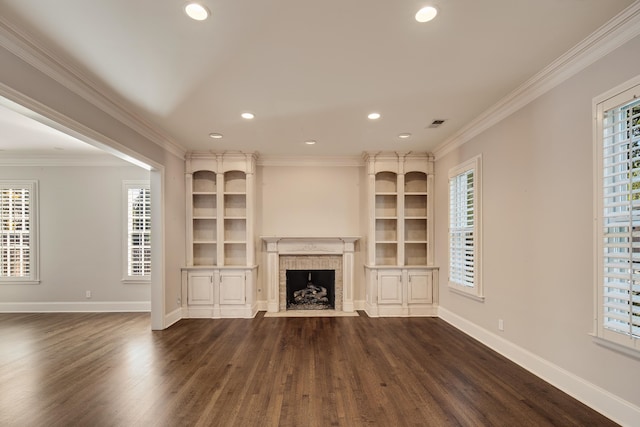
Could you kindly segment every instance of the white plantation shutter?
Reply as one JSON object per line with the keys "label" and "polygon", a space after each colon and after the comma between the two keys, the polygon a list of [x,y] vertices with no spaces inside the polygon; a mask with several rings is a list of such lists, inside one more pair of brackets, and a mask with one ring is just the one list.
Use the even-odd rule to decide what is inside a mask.
{"label": "white plantation shutter", "polygon": [[476,157],[449,172],[449,285],[457,289],[477,296],[481,296],[479,276],[479,226],[479,178],[480,158]]}
{"label": "white plantation shutter", "polygon": [[464,286],[474,287],[474,206],[473,195],[474,175],[472,169],[450,179],[450,259],[449,280]]}
{"label": "white plantation shutter", "polygon": [[0,186],[0,281],[30,281],[37,280],[35,257],[36,252],[34,244],[37,240],[35,215],[36,181],[1,181]]}
{"label": "white plantation shutter", "polygon": [[[609,332],[625,336],[631,339],[640,338],[640,99],[636,99],[611,108],[601,107],[601,164],[602,168],[601,183],[602,204],[599,224],[600,228],[602,250],[600,264],[599,307],[601,335],[605,336]],[[637,346],[632,340],[628,345]]]}
{"label": "white plantation shutter", "polygon": [[151,246],[150,242],[151,234],[151,214],[150,189],[148,185],[132,184],[125,183],[127,207],[127,246],[126,250],[127,256],[127,270],[126,274],[128,278],[148,278],[151,273]]}

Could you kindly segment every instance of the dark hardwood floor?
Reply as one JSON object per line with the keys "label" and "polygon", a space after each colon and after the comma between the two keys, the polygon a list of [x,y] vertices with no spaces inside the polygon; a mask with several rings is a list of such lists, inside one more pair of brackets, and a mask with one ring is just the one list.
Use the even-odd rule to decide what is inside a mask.
{"label": "dark hardwood floor", "polygon": [[0,426],[12,426],[436,426],[608,426],[614,423],[436,318],[398,318],[372,319],[367,317],[317,318],[265,318],[262,312],[254,319],[184,320],[164,331],[151,332],[148,314],[0,314]]}

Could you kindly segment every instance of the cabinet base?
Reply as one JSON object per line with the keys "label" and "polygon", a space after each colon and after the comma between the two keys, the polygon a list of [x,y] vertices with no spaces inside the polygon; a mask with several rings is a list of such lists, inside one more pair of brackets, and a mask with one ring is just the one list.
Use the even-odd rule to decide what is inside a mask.
{"label": "cabinet base", "polygon": [[193,307],[194,306],[183,308],[183,319],[190,318],[210,318],[214,319],[223,318],[254,318],[258,312],[257,305],[252,306],[242,305],[236,306],[221,306],[217,307],[213,306]]}
{"label": "cabinet base", "polygon": [[408,306],[372,304],[367,303],[365,306],[365,311],[369,317],[437,317],[438,313],[438,307],[434,305],[414,305]]}

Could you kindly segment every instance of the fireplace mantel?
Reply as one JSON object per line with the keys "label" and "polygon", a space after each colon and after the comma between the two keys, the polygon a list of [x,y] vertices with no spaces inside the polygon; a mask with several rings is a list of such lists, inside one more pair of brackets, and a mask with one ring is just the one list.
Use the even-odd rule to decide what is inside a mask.
{"label": "fireplace mantel", "polygon": [[277,313],[280,309],[280,268],[279,259],[281,255],[307,256],[334,255],[342,256],[342,278],[343,288],[342,311],[349,312],[354,312],[353,292],[354,286],[354,260],[355,242],[360,238],[356,237],[296,237],[274,236],[262,236],[262,240],[267,244],[267,286],[268,300],[267,311]]}

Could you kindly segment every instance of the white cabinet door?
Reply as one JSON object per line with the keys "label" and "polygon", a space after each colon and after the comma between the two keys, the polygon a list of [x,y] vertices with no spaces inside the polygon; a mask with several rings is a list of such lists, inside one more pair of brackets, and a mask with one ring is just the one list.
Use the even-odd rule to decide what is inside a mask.
{"label": "white cabinet door", "polygon": [[213,284],[213,275],[210,271],[205,273],[189,273],[188,278],[188,305],[211,305],[214,303]]}
{"label": "white cabinet door", "polygon": [[402,289],[401,270],[384,270],[378,272],[378,304],[402,304]]}
{"label": "white cabinet door", "polygon": [[220,305],[229,304],[245,304],[246,300],[245,283],[246,285],[245,271],[222,271],[220,277]]}
{"label": "white cabinet door", "polygon": [[431,304],[433,300],[432,283],[432,275],[430,271],[408,271],[408,300],[409,304],[414,303],[427,304]]}

